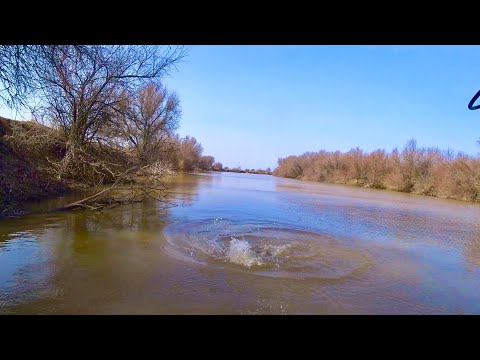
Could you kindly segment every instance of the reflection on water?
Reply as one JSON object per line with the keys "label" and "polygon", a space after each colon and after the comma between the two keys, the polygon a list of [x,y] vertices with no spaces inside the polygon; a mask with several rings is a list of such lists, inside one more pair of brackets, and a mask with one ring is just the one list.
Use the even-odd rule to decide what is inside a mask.
{"label": "reflection on water", "polygon": [[[100,213],[85,211],[33,215],[0,221],[0,314],[20,313],[167,314],[193,313],[244,314],[405,314],[480,313],[480,205],[404,194],[284,179],[262,175],[219,173],[179,175],[166,181],[170,190],[166,199],[180,205],[175,207],[153,201],[119,207]],[[37,210],[48,210],[73,199],[69,197],[47,201],[32,206]]]}

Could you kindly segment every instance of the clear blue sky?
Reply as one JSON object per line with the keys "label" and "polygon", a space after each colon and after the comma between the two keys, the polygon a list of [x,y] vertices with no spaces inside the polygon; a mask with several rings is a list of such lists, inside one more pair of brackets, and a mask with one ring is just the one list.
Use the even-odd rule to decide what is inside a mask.
{"label": "clear blue sky", "polygon": [[[225,166],[249,168],[274,168],[279,157],[322,149],[347,151],[356,145],[368,151],[380,148],[390,151],[395,147],[401,148],[409,138],[416,138],[419,146],[436,146],[465,152],[474,155],[480,151],[477,141],[480,137],[480,111],[467,110],[467,103],[480,87],[480,78],[477,74],[480,61],[480,46],[190,46],[188,58],[165,81],[168,87],[178,93],[182,104],[183,114],[179,131],[181,136],[192,135],[202,143],[206,154],[211,154]],[[8,114],[0,108],[0,114]]]}

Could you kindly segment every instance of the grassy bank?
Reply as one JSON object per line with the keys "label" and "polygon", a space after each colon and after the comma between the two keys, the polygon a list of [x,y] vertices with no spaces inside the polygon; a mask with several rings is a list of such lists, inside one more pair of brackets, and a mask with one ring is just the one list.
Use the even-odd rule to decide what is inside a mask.
{"label": "grassy bank", "polygon": [[30,122],[22,122],[6,119],[0,117],[0,216],[8,215],[15,211],[20,205],[27,201],[40,199],[63,194],[75,187],[65,182],[54,178],[48,170],[49,166],[47,158],[58,161],[61,157],[61,151],[52,147],[46,149],[45,153],[39,154],[31,151],[27,148],[18,147],[13,145],[11,139],[14,129],[21,129],[26,133],[41,125]]}

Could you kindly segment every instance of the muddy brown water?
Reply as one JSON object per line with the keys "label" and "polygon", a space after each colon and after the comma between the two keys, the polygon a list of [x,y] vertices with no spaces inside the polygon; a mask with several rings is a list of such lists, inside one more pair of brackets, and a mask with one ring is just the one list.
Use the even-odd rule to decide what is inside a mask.
{"label": "muddy brown water", "polygon": [[480,314],[480,205],[398,193],[285,179],[264,175],[225,173],[183,174],[166,180],[170,189],[167,198],[179,206],[173,207],[153,201],[114,208],[103,213],[84,211],[64,213],[46,213],[50,209],[71,201],[74,197],[59,198],[32,205],[37,214],[0,220],[0,314]]}

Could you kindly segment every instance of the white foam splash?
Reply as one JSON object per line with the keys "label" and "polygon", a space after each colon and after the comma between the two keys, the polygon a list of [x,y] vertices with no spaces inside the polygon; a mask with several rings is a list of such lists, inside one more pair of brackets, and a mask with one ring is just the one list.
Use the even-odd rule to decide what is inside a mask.
{"label": "white foam splash", "polygon": [[230,262],[249,267],[256,265],[263,265],[263,261],[260,257],[256,257],[255,254],[247,240],[240,240],[232,237],[232,240],[230,241],[227,256]]}
{"label": "white foam splash", "polygon": [[277,245],[279,246],[271,245],[266,245],[265,247],[265,251],[269,254],[270,254],[274,257],[282,256],[283,255],[291,248],[291,244],[286,244],[282,245]]}

